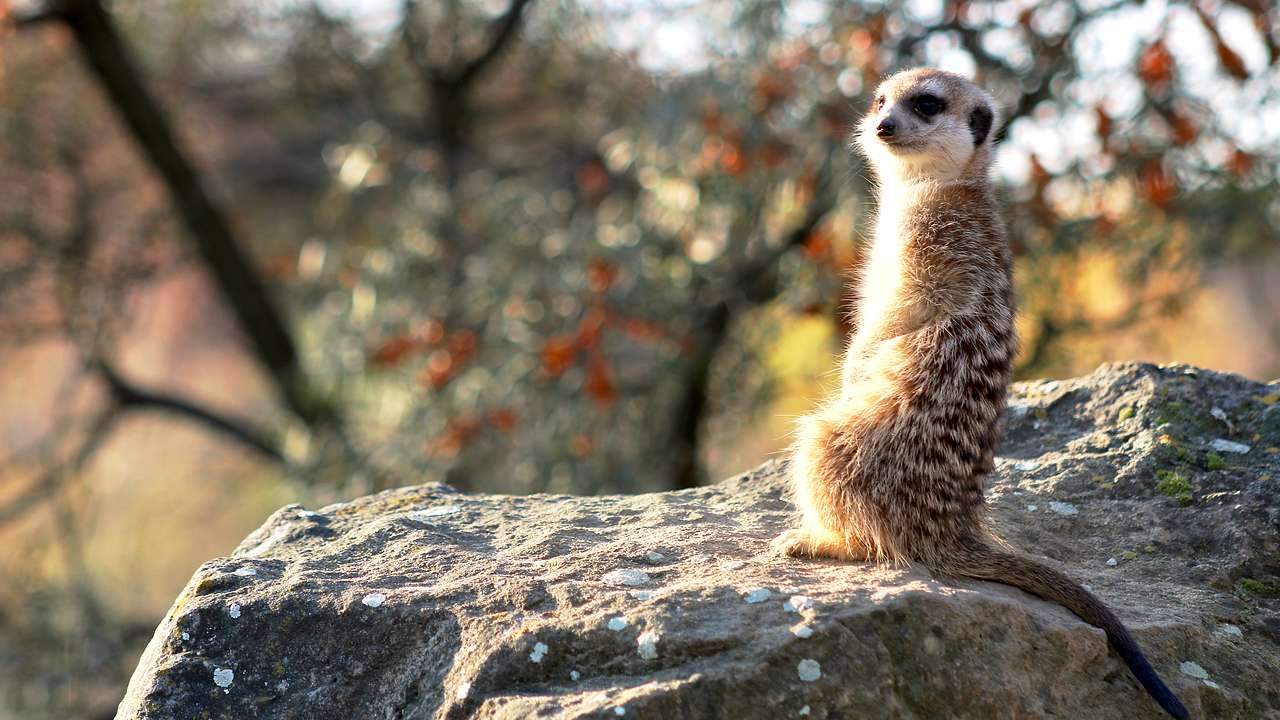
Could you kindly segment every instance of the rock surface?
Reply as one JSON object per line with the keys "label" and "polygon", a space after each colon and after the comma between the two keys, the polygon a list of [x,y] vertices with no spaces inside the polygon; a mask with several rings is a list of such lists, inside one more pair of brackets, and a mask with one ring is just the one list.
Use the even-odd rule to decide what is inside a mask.
{"label": "rock surface", "polygon": [[[604,497],[462,495],[442,486],[403,488],[310,512],[293,505],[278,511],[234,552],[202,565],[158,628],[132,680],[118,718],[606,718],[1161,718],[1098,631],[1058,607],[996,583],[935,581],[924,570],[790,560],[765,554],[769,540],[791,521],[776,463],[714,485],[686,492]],[[1159,672],[1199,718],[1280,718],[1280,387],[1188,367],[1117,364],[1071,381],[1015,385],[997,471],[988,483],[995,524],[1012,544],[1063,568],[1109,602],[1130,626]]]}

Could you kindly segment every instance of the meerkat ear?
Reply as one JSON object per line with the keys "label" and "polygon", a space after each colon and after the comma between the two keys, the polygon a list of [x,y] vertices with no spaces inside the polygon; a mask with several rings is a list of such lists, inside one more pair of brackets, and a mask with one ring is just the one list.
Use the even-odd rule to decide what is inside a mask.
{"label": "meerkat ear", "polygon": [[969,125],[973,138],[975,147],[981,145],[987,137],[990,131],[993,121],[993,112],[984,104],[980,104],[974,108],[971,112],[969,120]]}

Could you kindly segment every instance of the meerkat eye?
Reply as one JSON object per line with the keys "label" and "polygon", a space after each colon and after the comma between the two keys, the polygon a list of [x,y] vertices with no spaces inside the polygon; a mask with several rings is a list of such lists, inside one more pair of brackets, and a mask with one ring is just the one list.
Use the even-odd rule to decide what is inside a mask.
{"label": "meerkat eye", "polygon": [[878,111],[882,109],[885,104],[886,100],[885,96],[881,96],[876,99],[875,104],[875,109]]}
{"label": "meerkat eye", "polygon": [[941,99],[936,96],[928,94],[924,94],[915,98],[914,103],[914,110],[925,117],[932,117],[942,112],[945,108],[945,104]]}

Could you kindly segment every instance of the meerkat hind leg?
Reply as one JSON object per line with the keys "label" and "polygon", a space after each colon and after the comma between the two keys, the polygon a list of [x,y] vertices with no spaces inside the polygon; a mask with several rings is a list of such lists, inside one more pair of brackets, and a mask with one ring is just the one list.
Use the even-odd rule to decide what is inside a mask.
{"label": "meerkat hind leg", "polygon": [[824,558],[851,561],[866,561],[870,555],[861,548],[851,546],[833,533],[821,531],[814,532],[806,528],[794,528],[784,532],[771,541],[771,546],[777,553],[791,557]]}

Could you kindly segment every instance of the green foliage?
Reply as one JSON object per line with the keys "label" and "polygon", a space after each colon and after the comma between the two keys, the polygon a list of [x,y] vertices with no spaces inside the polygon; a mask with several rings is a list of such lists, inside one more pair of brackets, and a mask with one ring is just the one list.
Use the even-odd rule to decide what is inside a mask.
{"label": "green foliage", "polygon": [[1215,471],[1225,469],[1226,463],[1222,457],[1222,456],[1215,452],[1209,452],[1206,458],[1205,464],[1205,468],[1211,471]]}
{"label": "green foliage", "polygon": [[1243,578],[1237,582],[1239,587],[1250,595],[1266,598],[1280,598],[1280,583],[1270,583],[1250,578]]}
{"label": "green foliage", "polygon": [[1187,506],[1192,504],[1193,500],[1192,493],[1193,489],[1189,481],[1182,473],[1166,470],[1158,470],[1156,474],[1159,481],[1156,487],[1157,492],[1175,499],[1182,505]]}

